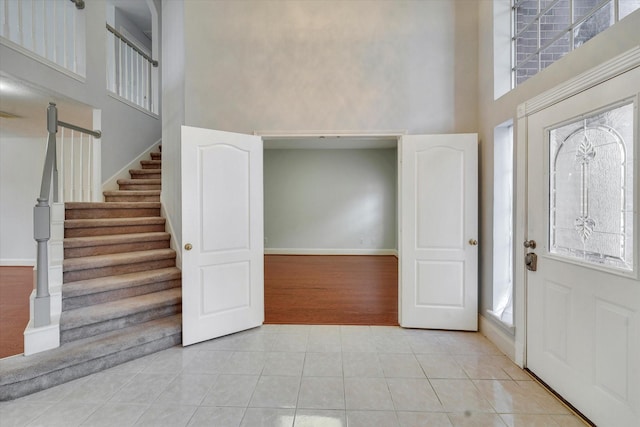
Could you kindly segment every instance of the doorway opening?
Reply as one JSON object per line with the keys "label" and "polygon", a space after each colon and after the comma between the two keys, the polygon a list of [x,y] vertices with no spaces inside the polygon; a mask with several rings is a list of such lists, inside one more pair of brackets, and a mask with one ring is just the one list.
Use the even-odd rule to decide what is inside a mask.
{"label": "doorway opening", "polygon": [[314,136],[301,138],[264,138],[265,323],[385,325],[398,325],[398,172],[397,137]]}

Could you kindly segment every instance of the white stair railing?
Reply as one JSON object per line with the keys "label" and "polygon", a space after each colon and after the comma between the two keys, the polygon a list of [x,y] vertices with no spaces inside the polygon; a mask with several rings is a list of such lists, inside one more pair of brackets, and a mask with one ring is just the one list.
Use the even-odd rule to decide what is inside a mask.
{"label": "white stair railing", "polygon": [[109,24],[106,24],[107,34],[107,87],[109,91],[150,112],[157,113],[157,106],[152,96],[154,91],[153,68],[158,66],[158,62],[152,58]]}
{"label": "white stair railing", "polygon": [[85,2],[81,0],[0,0],[0,40],[3,44],[27,54],[79,75],[85,77],[85,17],[82,11]]}
{"label": "white stair railing", "polygon": [[58,157],[57,161],[60,180],[58,188],[58,200],[65,202],[91,202],[100,201],[102,196],[100,178],[97,172],[100,150],[99,141],[96,141],[96,137],[87,133],[69,128],[62,125],[56,141]]}

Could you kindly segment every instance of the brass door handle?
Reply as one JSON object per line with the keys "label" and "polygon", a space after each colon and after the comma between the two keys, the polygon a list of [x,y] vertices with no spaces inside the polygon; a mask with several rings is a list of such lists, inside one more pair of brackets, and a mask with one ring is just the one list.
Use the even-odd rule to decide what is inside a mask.
{"label": "brass door handle", "polygon": [[184,249],[188,251],[190,251],[192,248],[193,247],[192,244],[188,243],[186,245],[185,243]]}
{"label": "brass door handle", "polygon": [[477,246],[478,245],[478,241],[475,239],[470,239],[469,241],[469,245],[473,246]]}

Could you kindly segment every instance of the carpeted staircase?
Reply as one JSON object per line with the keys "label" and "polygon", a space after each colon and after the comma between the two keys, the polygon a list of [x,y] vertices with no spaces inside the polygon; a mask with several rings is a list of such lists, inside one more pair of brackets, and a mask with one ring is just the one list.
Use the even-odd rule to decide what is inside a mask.
{"label": "carpeted staircase", "polygon": [[117,180],[120,190],[104,192],[105,203],[66,203],[62,298],[62,312],[60,320],[60,348],[26,357],[18,356],[0,360],[0,400],[12,399],[63,383],[181,343],[181,272],[175,265],[176,254],[170,247],[170,235],[165,232],[165,219],[160,216],[161,152],[151,153],[151,160],[141,161],[141,169],[130,170],[131,179]]}

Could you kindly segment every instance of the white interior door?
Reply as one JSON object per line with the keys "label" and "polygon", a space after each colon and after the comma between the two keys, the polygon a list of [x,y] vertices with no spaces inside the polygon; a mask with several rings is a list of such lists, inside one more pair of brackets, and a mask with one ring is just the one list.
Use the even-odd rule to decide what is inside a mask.
{"label": "white interior door", "polygon": [[422,135],[402,136],[399,146],[400,170],[400,303],[400,325],[404,327],[477,331],[477,258],[478,254],[477,229],[477,134],[460,134],[455,135]]}
{"label": "white interior door", "polygon": [[638,91],[640,87],[640,67],[529,116],[527,122],[528,166],[527,188],[528,206],[528,238],[538,244],[533,251],[538,256],[537,271],[528,271],[526,288],[527,338],[527,367],[595,423],[604,426],[638,426],[640,422],[640,285],[638,278],[638,196],[640,188],[638,177]]}
{"label": "white interior door", "polygon": [[264,318],[263,201],[263,152],[261,137],[182,126],[182,236],[183,240],[182,265],[183,345],[187,345],[262,325]]}

